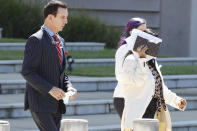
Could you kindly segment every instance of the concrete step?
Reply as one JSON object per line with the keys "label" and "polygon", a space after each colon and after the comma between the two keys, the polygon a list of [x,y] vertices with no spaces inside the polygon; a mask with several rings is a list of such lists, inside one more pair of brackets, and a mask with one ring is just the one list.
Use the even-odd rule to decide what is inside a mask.
{"label": "concrete step", "polygon": [[[103,50],[105,45],[105,43],[93,42],[66,42],[67,48],[69,50],[81,50],[79,51],[84,50]],[[20,43],[0,43],[0,50],[24,50],[25,46],[26,43],[22,43],[22,42]]]}
{"label": "concrete step", "polygon": [[157,58],[159,64],[164,65],[182,65],[180,66],[189,65],[197,65],[197,58],[193,57],[194,58],[190,57],[178,57],[174,58]]}
{"label": "concrete step", "polygon": [[[114,58],[110,59],[111,58],[107,58],[105,59],[75,59],[75,64],[74,62],[73,67],[77,67],[92,66],[103,66],[114,65],[115,61]],[[20,72],[22,67],[22,60],[0,60],[0,73],[9,73]],[[197,65],[197,58],[186,58],[182,57],[184,58],[158,58],[158,60],[159,64],[164,65]]]}
{"label": "concrete step", "polygon": [[[74,62],[73,67],[77,67],[92,66],[99,66],[114,65],[115,63],[115,59],[113,58],[109,59],[111,58],[107,58],[103,59],[75,59],[75,64]],[[197,65],[197,58],[181,57],[179,58],[157,58],[159,64],[164,65],[177,65],[175,66],[182,65],[180,66],[189,65]]]}
{"label": "concrete step", "polygon": [[[84,119],[88,120],[89,131],[120,131],[120,123],[121,123],[120,119],[117,114],[96,114],[94,115],[90,115],[72,116],[68,116],[64,115],[63,118],[64,119]],[[172,120],[173,131],[196,131],[197,129],[197,110],[193,110],[195,111],[187,111],[183,112],[179,111],[175,111],[171,112],[171,116]],[[11,126],[11,131],[38,131],[38,130],[32,118],[19,118],[15,119],[3,119],[9,121]]]}
{"label": "concrete step", "polygon": [[[115,112],[113,104],[113,92],[79,92],[76,100],[70,102],[67,106],[67,115],[79,115],[98,114],[108,114],[113,113]],[[24,104],[24,94],[14,94],[10,95],[0,95],[0,118],[11,118],[28,117],[30,116],[29,112],[23,110]],[[183,96],[187,101],[187,106],[186,110],[197,110],[197,96]],[[169,106],[169,110],[175,111],[176,109]]]}
{"label": "concrete step", "polygon": [[[112,113],[116,112],[114,110],[112,97],[113,93],[111,92],[79,92],[76,100],[70,102],[67,106],[67,115],[78,115],[97,114],[105,114]],[[29,112],[25,111],[24,110],[24,94],[15,94],[13,95],[0,95],[0,118],[13,118],[24,117],[28,117],[30,116]]]}
{"label": "concrete step", "polygon": [[[104,91],[113,90],[115,87],[117,82],[116,82],[115,78],[109,77],[103,77],[105,78],[97,77],[85,77],[75,76],[71,76],[70,79],[74,87],[78,89],[78,91]],[[16,73],[14,74],[0,74],[0,90],[1,94],[23,93],[24,91],[26,82],[20,74],[16,74]]]}
{"label": "concrete step", "polygon": [[[77,88],[79,92],[80,91],[113,91],[116,86],[117,82],[115,78],[116,77],[88,77],[74,76],[70,76],[70,79],[75,88]],[[0,93],[3,94],[12,94],[23,93],[25,88],[25,84],[26,82],[23,78],[19,73],[10,73],[8,74],[0,74]],[[197,88],[197,75],[166,75],[165,77],[164,75],[165,84],[171,89],[176,89],[193,88]]]}
{"label": "concrete step", "polygon": [[182,88],[178,89],[171,89],[171,91],[176,93],[177,95],[184,96],[197,96],[197,88]]}

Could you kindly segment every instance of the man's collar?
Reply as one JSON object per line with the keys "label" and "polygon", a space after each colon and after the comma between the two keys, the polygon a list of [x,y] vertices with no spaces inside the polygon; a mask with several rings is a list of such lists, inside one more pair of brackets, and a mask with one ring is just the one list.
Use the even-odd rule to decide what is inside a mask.
{"label": "man's collar", "polygon": [[46,31],[47,31],[48,34],[52,37],[54,35],[56,35],[45,25],[43,25],[42,28]]}

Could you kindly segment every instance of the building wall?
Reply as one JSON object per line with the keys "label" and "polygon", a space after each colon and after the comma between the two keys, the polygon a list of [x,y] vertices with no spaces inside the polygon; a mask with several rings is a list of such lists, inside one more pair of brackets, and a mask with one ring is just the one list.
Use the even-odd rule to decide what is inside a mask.
{"label": "building wall", "polygon": [[74,11],[82,9],[86,9],[87,12],[93,17],[99,18],[102,21],[111,26],[124,27],[127,22],[130,18],[138,16],[147,19],[149,26],[156,29],[159,29],[160,25],[160,14],[159,16],[160,8],[160,0],[148,0],[150,1],[144,0],[137,0],[139,1],[133,0],[85,0],[64,0],[68,3],[70,11]]}
{"label": "building wall", "polygon": [[196,14],[197,10],[197,0],[192,0],[191,5],[192,5],[191,10],[191,24],[190,28],[191,26],[190,31],[191,31],[190,40],[191,47],[190,48],[190,56],[197,57],[197,12]]}
{"label": "building wall", "polygon": [[197,52],[195,50],[197,46],[195,40],[197,32],[197,17],[195,13],[197,10],[197,0],[63,0],[68,3],[69,7],[69,12],[79,11],[84,10],[89,13],[92,17],[97,18],[104,22],[108,25],[112,26],[121,27],[123,28],[129,19],[133,17],[141,17],[147,19],[148,26],[158,31],[161,36],[163,40],[163,43],[160,50],[161,55],[193,57],[197,56]]}
{"label": "building wall", "polygon": [[190,40],[190,11],[191,5],[190,0],[162,0],[161,6],[162,4],[161,11],[161,33],[163,41],[163,45],[162,47],[161,54],[166,54],[174,56],[189,56]]}

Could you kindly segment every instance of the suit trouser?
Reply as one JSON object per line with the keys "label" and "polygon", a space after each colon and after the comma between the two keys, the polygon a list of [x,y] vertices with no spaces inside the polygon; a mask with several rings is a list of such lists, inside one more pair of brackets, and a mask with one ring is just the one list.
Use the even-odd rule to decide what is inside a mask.
{"label": "suit trouser", "polygon": [[124,98],[122,98],[114,97],[114,106],[120,118],[122,118],[122,116],[124,108],[124,102],[125,104]]}
{"label": "suit trouser", "polygon": [[37,126],[40,130],[41,131],[58,131],[60,130],[60,126],[62,117],[62,114],[58,113],[54,113],[40,112],[33,112],[31,111],[32,116]]}

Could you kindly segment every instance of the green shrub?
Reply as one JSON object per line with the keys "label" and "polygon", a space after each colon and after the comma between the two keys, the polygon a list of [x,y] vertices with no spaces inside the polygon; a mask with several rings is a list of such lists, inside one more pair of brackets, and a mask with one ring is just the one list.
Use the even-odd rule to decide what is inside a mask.
{"label": "green shrub", "polygon": [[33,6],[27,4],[22,1],[24,0],[0,0],[0,26],[3,27],[3,37],[6,37],[11,38],[9,37],[16,38],[27,38],[33,33],[37,31],[40,27],[42,23],[42,18],[40,6],[38,4],[34,4]]}
{"label": "green shrub", "polygon": [[111,48],[112,48],[116,47],[118,42],[120,38],[120,31],[111,27],[106,26],[106,25],[97,19],[94,19],[89,16],[89,15],[82,13],[77,15],[75,14],[70,15],[68,19],[68,23],[65,28],[61,34],[65,39],[66,41],[75,42],[81,41],[84,42],[102,42],[106,43],[106,47]]}
{"label": "green shrub", "polygon": [[[3,29],[3,37],[12,38],[28,38],[29,36],[37,31],[43,23],[43,19],[42,14],[41,7],[38,3],[40,2],[36,2],[33,4],[27,4],[28,2],[24,0],[0,0],[0,28],[2,25]],[[106,47],[111,48],[112,48],[116,47],[120,37],[120,31],[111,27],[107,26],[103,23],[96,19],[91,18],[89,15],[79,12],[78,13],[78,14],[69,15],[68,21],[69,21],[64,30],[60,33],[66,41],[75,42],[102,42],[106,43]]]}

